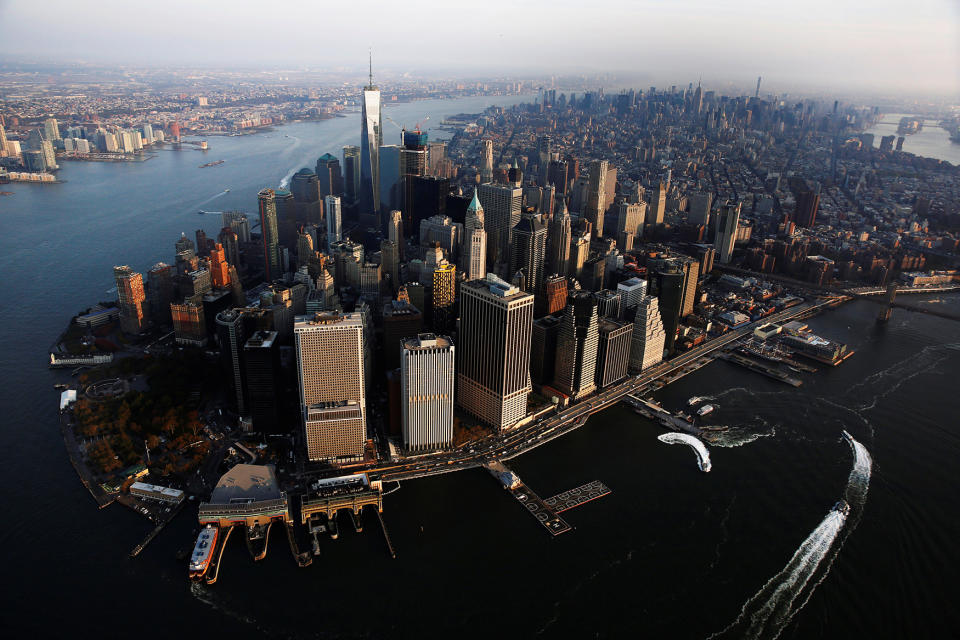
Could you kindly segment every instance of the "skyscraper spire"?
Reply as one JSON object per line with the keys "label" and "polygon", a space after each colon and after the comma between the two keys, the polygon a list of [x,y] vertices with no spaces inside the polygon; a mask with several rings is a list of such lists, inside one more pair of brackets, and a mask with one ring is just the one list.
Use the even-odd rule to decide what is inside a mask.
{"label": "skyscraper spire", "polygon": [[369,48],[369,81],[368,86],[373,86],[372,75],[372,48],[373,47]]}

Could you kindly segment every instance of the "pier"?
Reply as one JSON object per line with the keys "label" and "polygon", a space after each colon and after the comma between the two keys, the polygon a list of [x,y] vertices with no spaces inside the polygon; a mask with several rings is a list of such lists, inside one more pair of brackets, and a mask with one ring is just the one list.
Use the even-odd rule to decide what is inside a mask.
{"label": "pier", "polygon": [[[252,528],[247,526],[245,529],[245,540],[248,551],[255,562],[266,558],[270,532],[274,521],[270,521],[266,526],[265,530],[258,525]],[[256,548],[256,543],[262,540],[262,546],[258,551]]]}
{"label": "pier", "polygon": [[376,512],[384,537],[388,550],[390,554],[391,558],[396,558],[396,553],[387,529],[385,522],[383,518],[382,511],[376,509]]}
{"label": "pier", "polygon": [[536,519],[553,537],[571,530],[573,527],[559,516],[555,510],[520,480],[519,476],[507,468],[502,462],[496,460],[484,463],[484,466]]}
{"label": "pier", "polygon": [[[217,540],[218,548],[214,550],[215,560],[211,560],[212,566],[208,569],[206,577],[206,584],[211,585],[217,582],[223,553],[229,538],[234,528],[233,526],[228,526],[223,536]],[[209,573],[212,569],[212,575]]]}
{"label": "pier", "polygon": [[182,508],[187,501],[181,501],[171,512],[168,517],[163,520],[147,535],[145,539],[132,550],[129,555],[130,559],[135,558],[149,545],[170,521],[172,521]]}
{"label": "pier", "polygon": [[563,512],[607,495],[612,491],[601,482],[595,480],[578,487],[569,490],[544,500],[545,504],[552,508],[558,513]]}
{"label": "pier", "polygon": [[717,356],[722,359],[744,367],[750,370],[761,374],[778,381],[797,387],[801,386],[802,382],[800,379],[793,377],[776,367],[753,359],[740,353],[732,352],[724,352]]}

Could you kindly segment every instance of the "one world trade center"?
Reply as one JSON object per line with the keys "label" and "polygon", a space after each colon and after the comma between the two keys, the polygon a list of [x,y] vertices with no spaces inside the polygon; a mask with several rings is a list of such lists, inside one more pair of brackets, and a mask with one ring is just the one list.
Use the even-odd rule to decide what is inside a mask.
{"label": "one world trade center", "polygon": [[372,57],[371,55],[369,82],[364,88],[362,98],[361,147],[360,188],[358,207],[359,219],[371,226],[379,226],[379,149],[382,144],[382,133],[381,98],[379,89],[372,81]]}

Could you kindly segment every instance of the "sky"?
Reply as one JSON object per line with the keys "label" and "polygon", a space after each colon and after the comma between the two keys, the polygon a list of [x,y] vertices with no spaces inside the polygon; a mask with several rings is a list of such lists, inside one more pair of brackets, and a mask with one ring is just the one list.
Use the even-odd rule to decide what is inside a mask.
{"label": "sky", "polygon": [[753,83],[761,75],[769,87],[797,86],[960,95],[960,0],[559,0],[335,0],[164,0],[156,3],[137,0],[0,0],[0,56],[48,62],[80,61],[131,64],[273,67],[280,66],[359,70],[365,66],[368,48],[373,46],[375,70],[456,76],[516,74],[629,74],[655,84],[684,84],[703,75],[704,84]]}

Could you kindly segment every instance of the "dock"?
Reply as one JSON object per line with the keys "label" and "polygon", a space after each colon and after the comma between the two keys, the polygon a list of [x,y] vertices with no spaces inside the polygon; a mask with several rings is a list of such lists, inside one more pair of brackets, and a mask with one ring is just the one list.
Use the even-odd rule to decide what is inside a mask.
{"label": "dock", "polygon": [[517,475],[497,459],[484,464],[485,468],[524,506],[547,531],[554,537],[574,529],[571,525],[558,515],[559,514],[530,488],[522,482]]}
{"label": "dock", "polygon": [[[266,558],[270,532],[273,524],[273,520],[267,524],[265,530],[260,527],[259,531],[254,531],[247,527],[245,533],[245,540],[248,551],[255,562]],[[258,550],[256,547],[258,541],[262,541],[262,545]]]}
{"label": "dock", "polygon": [[544,503],[559,513],[563,512],[602,497],[610,494],[612,491],[601,482],[596,480],[546,499]]}
{"label": "dock", "polygon": [[[210,560],[213,566],[208,569],[205,580],[208,585],[212,585],[217,581],[223,553],[231,533],[235,527],[230,525],[222,536],[222,538],[218,538],[217,542],[218,548],[214,550],[215,560]],[[212,575],[209,573],[212,569]]]}
{"label": "dock", "polygon": [[136,558],[156,537],[170,521],[172,521],[182,508],[186,501],[184,500],[179,503],[171,512],[168,517],[163,520],[147,535],[145,539],[132,550],[129,555],[130,558]]}
{"label": "dock", "polygon": [[380,523],[384,538],[388,548],[391,558],[396,558],[396,552],[390,537],[384,520],[382,514],[380,510],[376,509],[377,516]]}
{"label": "dock", "polygon": [[776,367],[735,352],[724,352],[717,355],[720,358],[766,376],[772,379],[788,384],[794,387],[798,387],[802,385],[802,381],[800,379],[793,377]]}

